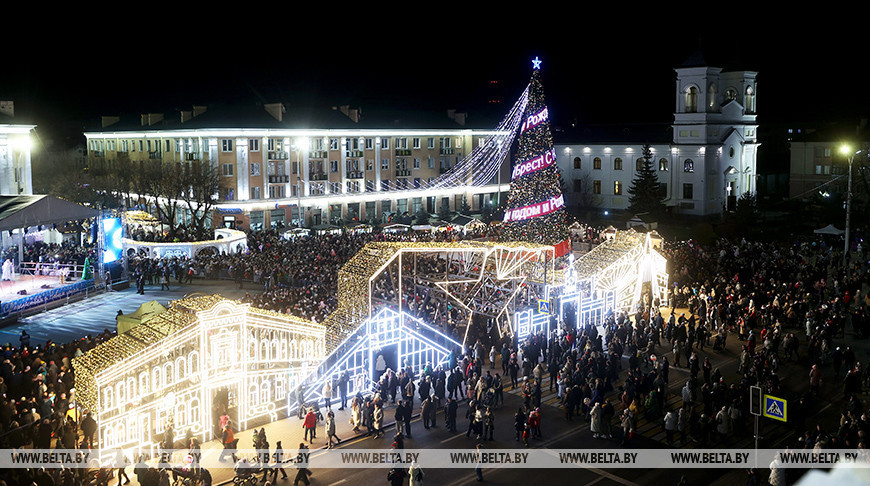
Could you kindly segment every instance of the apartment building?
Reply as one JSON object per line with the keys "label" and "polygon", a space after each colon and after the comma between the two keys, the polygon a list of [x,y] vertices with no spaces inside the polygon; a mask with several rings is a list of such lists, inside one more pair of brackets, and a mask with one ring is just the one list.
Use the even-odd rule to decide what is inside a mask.
{"label": "apartment building", "polygon": [[[132,120],[105,116],[99,129],[86,132],[89,165],[115,170],[125,167],[140,167],[149,162],[176,163],[207,162],[220,173],[220,202],[215,211],[215,224],[257,230],[277,225],[298,226],[301,212],[304,226],[352,221],[384,221],[406,213],[412,216],[422,209],[434,215],[444,206],[456,211],[464,199],[476,209],[499,193],[498,176],[488,186],[456,186],[427,190],[428,183],[449,172],[468,153],[492,135],[502,136],[486,126],[468,126],[465,113],[370,112],[346,106],[296,112],[280,103],[257,105],[196,106],[173,114],[143,114]],[[506,192],[508,178],[504,176]]]}

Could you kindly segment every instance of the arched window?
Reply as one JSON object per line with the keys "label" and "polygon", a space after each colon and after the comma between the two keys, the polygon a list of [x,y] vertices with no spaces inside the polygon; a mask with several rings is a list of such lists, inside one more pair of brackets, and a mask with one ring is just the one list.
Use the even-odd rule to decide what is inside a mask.
{"label": "arched window", "polygon": [[278,339],[272,339],[270,343],[270,361],[272,361],[280,359],[279,344]]}
{"label": "arched window", "polygon": [[297,340],[294,339],[289,342],[289,360],[299,360],[299,348]]}
{"label": "arched window", "polygon": [[251,337],[249,343],[249,358],[255,362],[258,358],[258,342],[255,338]]}
{"label": "arched window", "polygon": [[669,169],[668,159],[662,157],[659,161],[659,170],[662,171],[668,171]]}
{"label": "arched window", "polygon": [[716,101],[717,89],[715,85],[711,83],[708,89],[708,111],[713,112],[718,111],[716,105]]}
{"label": "arched window", "polygon": [[269,341],[264,339],[264,340],[260,342],[260,355],[258,359],[259,360],[269,361],[271,359],[269,352],[270,350],[269,345]]}
{"label": "arched window", "polygon": [[639,172],[643,170],[644,166],[644,159],[642,158],[638,158],[636,161],[636,171]]}
{"label": "arched window", "polygon": [[694,163],[692,159],[686,159],[684,162],[684,172],[691,173],[695,172],[694,171]]}
{"label": "arched window", "polygon": [[260,387],[260,403],[265,404],[271,402],[271,384],[269,380],[264,380]]}
{"label": "arched window", "polygon": [[137,389],[136,382],[137,384],[136,378],[130,377],[126,379],[127,383],[126,390],[127,395],[127,399],[130,403],[137,398]]}
{"label": "arched window", "polygon": [[593,160],[593,169],[596,170],[600,170],[601,168],[601,160],[599,157],[595,157]]}
{"label": "arched window", "polygon": [[687,88],[685,92],[685,113],[693,113],[697,112],[698,94],[697,87],[693,86]]}
{"label": "arched window", "polygon": [[112,386],[107,386],[103,392],[103,407],[106,411],[114,407],[114,392]]}
{"label": "arched window", "polygon": [[573,159],[574,165],[574,169],[581,169],[581,164],[582,162],[580,157],[576,157]]}
{"label": "arched window", "polygon": [[175,413],[174,426],[177,428],[183,426],[187,424],[187,414],[186,403],[181,399],[176,405],[175,409]]}
{"label": "arched window", "polygon": [[185,377],[187,367],[185,358],[183,356],[175,359],[175,381],[179,381]]}
{"label": "arched window", "polygon": [[175,376],[174,371],[174,367],[172,362],[168,362],[164,364],[163,371],[163,375],[164,385],[170,385],[174,383]]}
{"label": "arched window", "polygon": [[623,170],[622,166],[622,162],[623,162],[621,158],[618,157],[614,159],[614,170]]}
{"label": "arched window", "polygon": [[160,366],[154,367],[152,372],[153,382],[153,390],[155,391],[160,390],[163,385],[163,381],[161,375],[161,371],[162,371]]}
{"label": "arched window", "polygon": [[149,379],[147,371],[142,371],[139,375],[139,392],[141,396],[148,394],[150,389],[149,384]]}
{"label": "arched window", "polygon": [[249,387],[249,400],[248,407],[259,405],[258,397],[259,399],[259,392],[258,388],[256,384],[251,384]]}
{"label": "arched window", "polygon": [[198,398],[192,398],[189,405],[188,422],[192,427],[195,431],[200,429],[200,403]]}
{"label": "arched window", "polygon": [[726,103],[737,99],[737,92],[736,90],[732,88],[728,88],[725,92],[724,99]]}
{"label": "arched window", "polygon": [[754,113],[755,109],[754,108],[754,92],[752,86],[747,86],[745,94],[745,99],[744,108],[747,113]]}
{"label": "arched window", "polygon": [[198,351],[194,350],[188,356],[187,362],[188,368],[188,375],[196,375],[199,371],[199,355]]}

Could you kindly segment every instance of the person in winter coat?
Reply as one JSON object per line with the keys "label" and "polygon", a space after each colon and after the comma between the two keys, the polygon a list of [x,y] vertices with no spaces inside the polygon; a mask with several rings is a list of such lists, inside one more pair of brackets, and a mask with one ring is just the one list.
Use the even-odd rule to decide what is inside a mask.
{"label": "person in winter coat", "polygon": [[515,415],[515,424],[516,436],[515,440],[519,441],[523,433],[526,429],[527,422],[527,418],[522,407],[520,407]]}
{"label": "person in winter coat", "polygon": [[380,404],[380,403],[375,404],[373,419],[373,425],[375,432],[375,438],[379,438],[383,436],[383,428],[384,412]]}
{"label": "person in winter coat", "polygon": [[410,486],[422,486],[425,474],[416,461],[413,461],[410,467],[408,472],[410,477]]}
{"label": "person in winter coat", "polygon": [[674,432],[677,427],[678,415],[671,410],[669,410],[665,415],[663,420],[664,422],[664,427],[666,434],[666,438],[668,445],[672,445],[674,437]]}
{"label": "person in winter coat", "polygon": [[435,406],[432,402],[431,397],[426,397],[421,404],[421,414],[424,426],[424,428],[428,430],[432,426],[434,425],[434,410]]}
{"label": "person in winter coat", "polygon": [[594,438],[603,438],[603,428],[602,424],[603,416],[603,410],[600,403],[595,403],[590,413],[591,419],[590,428]]}
{"label": "person in winter coat", "polygon": [[719,435],[721,440],[723,440],[730,434],[731,428],[731,420],[727,410],[727,406],[723,406],[716,416],[717,427],[717,431]]}
{"label": "person in winter coat", "polygon": [[335,443],[339,444],[342,440],[336,436],[336,427],[334,413],[331,409],[327,414],[325,422],[325,427],[327,435],[327,448],[332,448],[333,442],[333,438],[335,439]]}
{"label": "person in winter coat", "polygon": [[305,429],[304,440],[308,440],[310,444],[313,443],[313,440],[316,436],[316,426],[317,420],[316,415],[312,409],[309,409],[305,416],[303,424],[303,428]]}

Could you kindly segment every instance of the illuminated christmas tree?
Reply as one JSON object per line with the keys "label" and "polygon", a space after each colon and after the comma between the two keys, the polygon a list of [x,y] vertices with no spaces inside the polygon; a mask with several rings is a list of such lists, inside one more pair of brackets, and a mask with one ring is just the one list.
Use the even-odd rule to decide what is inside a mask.
{"label": "illuminated christmas tree", "polygon": [[556,256],[564,255],[570,251],[561,175],[556,162],[556,157],[540,75],[540,61],[536,58],[529,88],[528,98],[518,139],[518,149],[514,159],[509,196],[506,203],[502,236],[505,241],[525,241],[556,246]]}

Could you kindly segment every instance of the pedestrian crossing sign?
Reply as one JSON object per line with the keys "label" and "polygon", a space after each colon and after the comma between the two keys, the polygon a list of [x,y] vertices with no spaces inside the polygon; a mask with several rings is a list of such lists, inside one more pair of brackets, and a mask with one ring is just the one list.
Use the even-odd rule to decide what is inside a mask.
{"label": "pedestrian crossing sign", "polygon": [[764,401],[763,416],[785,422],[787,421],[787,400],[764,394]]}
{"label": "pedestrian crossing sign", "polygon": [[548,300],[539,299],[538,302],[538,311],[539,313],[550,314],[550,301]]}

